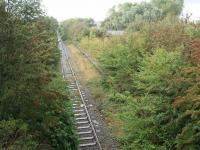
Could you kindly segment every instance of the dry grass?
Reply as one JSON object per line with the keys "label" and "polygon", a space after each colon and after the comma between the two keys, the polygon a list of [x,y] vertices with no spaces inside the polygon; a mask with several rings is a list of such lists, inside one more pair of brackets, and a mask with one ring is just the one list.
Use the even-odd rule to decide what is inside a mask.
{"label": "dry grass", "polygon": [[98,72],[94,66],[84,57],[76,47],[72,45],[68,45],[69,50],[70,48],[71,59],[72,57],[71,61],[72,59],[72,64],[76,70],[77,71],[78,71],[79,76],[82,82],[87,83],[87,82],[96,78],[100,78],[100,76]]}
{"label": "dry grass", "polygon": [[108,121],[109,126],[112,130],[112,134],[116,137],[123,137],[124,135],[123,128],[122,130],[123,124],[124,123],[120,120],[112,117],[107,117],[106,120],[107,123]]}

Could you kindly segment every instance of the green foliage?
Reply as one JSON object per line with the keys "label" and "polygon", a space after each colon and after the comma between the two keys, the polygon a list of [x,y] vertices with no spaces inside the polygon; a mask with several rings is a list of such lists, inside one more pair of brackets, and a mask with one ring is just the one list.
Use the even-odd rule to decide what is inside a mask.
{"label": "green foliage", "polygon": [[173,100],[173,104],[172,102],[173,107],[177,110],[179,110],[179,114],[177,117],[176,122],[180,130],[179,133],[176,138],[177,149],[184,149],[182,150],[191,149],[199,149],[199,144],[200,140],[199,136],[200,132],[199,127],[199,117],[200,111],[199,113],[200,108],[199,101],[200,101],[199,96],[199,76],[200,72],[199,67],[192,67],[188,66],[190,67],[184,67],[181,71],[176,73],[173,77],[169,87],[170,87],[170,90],[176,93],[176,97]]}
{"label": "green foliage", "polygon": [[62,37],[63,40],[75,41],[79,41],[81,38],[85,36],[89,36],[90,35],[90,31],[89,27],[92,27],[94,25],[94,21],[91,19],[68,19],[70,20],[63,21],[61,24]]}
{"label": "green foliage", "polygon": [[[154,139],[152,132],[153,132],[152,128],[154,127],[154,119],[153,117],[155,113],[155,106],[154,106],[157,102],[158,98],[151,96],[147,96],[149,97],[138,97],[132,98],[132,100],[127,104],[123,106],[121,114],[119,114],[121,118],[125,124],[123,128],[124,128],[124,136],[119,137],[119,141],[121,145],[121,149],[128,150],[135,150],[142,149],[147,150],[145,149],[152,150],[166,150],[165,146],[159,145],[158,145],[152,142]],[[155,141],[157,140],[156,138]]]}
{"label": "green foliage", "polygon": [[[148,57],[144,58],[140,65],[140,67],[139,71],[136,75],[135,81],[135,85],[137,89],[143,91],[140,93],[149,93],[147,94],[156,93],[160,94],[163,93],[166,89],[165,90],[166,82],[165,76],[166,77],[174,73],[183,66],[183,62],[182,61],[180,52],[168,52],[164,50],[160,49],[159,49],[155,51],[153,56]],[[165,79],[165,80],[162,80],[162,78]]]}
{"label": "green foliage", "polygon": [[33,134],[31,135],[28,130],[29,130],[29,125],[25,123],[21,120],[14,120],[13,119],[6,121],[4,120],[0,121],[0,149],[7,148],[5,149],[13,150],[18,149],[27,150],[25,149],[35,150],[37,146],[38,142],[34,140]]}
{"label": "green foliage", "polygon": [[200,24],[199,23],[196,25],[189,25],[186,29],[186,34],[192,39],[196,38],[200,38]]}
{"label": "green foliage", "polygon": [[195,24],[191,24],[186,27],[186,35],[188,39],[186,45],[185,52],[184,50],[186,57],[187,55],[187,60],[193,64],[194,65],[199,65],[200,63],[199,55],[200,49],[200,27],[199,23]]}
{"label": "green foliage", "polygon": [[29,21],[36,19],[39,16],[43,16],[43,12],[41,8],[41,0],[36,0],[34,1],[30,0],[26,1],[28,0],[23,0],[19,1],[17,0],[13,1],[15,0],[11,0],[6,2],[6,10],[10,15],[11,13],[13,17],[19,17],[21,20],[26,22]]}
{"label": "green foliage", "polygon": [[90,31],[90,37],[93,38],[101,38],[106,36],[106,31],[101,29],[96,28],[92,28]]}
{"label": "green foliage", "polygon": [[[183,23],[176,18],[168,18],[160,22],[151,25],[154,26],[154,29],[151,30],[153,46],[156,48],[163,48],[169,51],[174,51],[181,48],[182,49],[186,39],[185,34],[185,27],[184,23]],[[157,27],[157,31],[156,29]]]}
{"label": "green foliage", "polygon": [[116,7],[114,7],[110,10],[109,15],[103,23],[102,27],[113,30],[121,30],[125,29],[130,26],[136,26],[143,23],[147,22],[147,23],[156,21],[161,20],[169,16],[171,17],[180,15],[182,11],[184,1],[182,0],[174,0],[176,1],[170,0],[153,0],[149,2],[133,3],[127,3],[121,4]]}
{"label": "green foliage", "polygon": [[[170,100],[174,95],[168,91],[168,81],[169,83],[168,77],[172,75],[183,67],[184,63],[182,60],[181,53],[179,52],[168,52],[164,50],[156,50],[153,55],[144,59],[141,63],[140,70],[137,74],[135,80],[136,80],[135,89],[135,94],[141,97],[143,103],[149,103],[147,101],[152,102],[148,106],[147,113],[145,109],[146,105],[140,108],[143,114],[148,114],[151,119],[151,126],[147,130],[150,132],[145,135],[149,135],[146,140],[155,145],[159,146],[163,146],[169,149],[168,145],[173,145],[174,140],[173,139],[177,132],[172,128],[175,126],[174,122],[168,122],[169,118],[173,119],[174,115],[175,115],[171,106],[170,105]],[[168,127],[168,130],[165,129]],[[166,127],[165,125],[166,122]]]}
{"label": "green foliage", "polygon": [[[165,130],[166,126],[159,126],[162,124],[161,121],[165,122],[164,118],[168,119],[169,117],[173,118],[173,109],[170,105],[170,97],[172,94],[167,91],[168,80],[166,80],[167,77],[173,74],[178,70],[181,69],[184,64],[182,60],[182,56],[180,52],[168,52],[164,50],[160,50],[154,51],[154,54],[149,56],[149,54],[143,55],[138,55],[138,53],[129,52],[129,53],[123,49],[123,53],[125,51],[125,54],[133,55],[135,58],[130,57],[130,58],[126,56],[126,59],[121,55],[117,55],[121,52],[117,51],[109,51],[110,53],[106,52],[109,59],[104,56],[102,57],[108,61],[101,62],[108,69],[104,70],[107,74],[105,78],[107,79],[107,83],[109,83],[110,87],[121,92],[123,91],[120,85],[126,86],[125,90],[131,91],[134,96],[133,98],[129,97],[129,101],[124,94],[117,94],[111,97],[111,101],[115,103],[122,103],[126,102],[126,105],[124,105],[125,112],[120,115],[126,124],[125,129],[125,136],[120,138],[120,141],[123,149],[163,149],[167,149],[169,145],[173,145],[174,140],[169,140],[170,135],[174,129],[169,127],[169,134]],[[128,77],[121,76],[121,75],[126,75],[128,72],[130,76],[129,81],[127,81]],[[110,79],[109,75],[112,76],[112,81],[116,81],[110,84]],[[114,59],[118,59],[114,63],[110,63]],[[163,117],[163,110],[167,110],[167,111]],[[126,65],[121,62],[126,60]],[[124,65],[120,66],[117,66],[118,63]],[[122,66],[128,66],[132,66],[128,68]],[[141,61],[136,61],[135,57],[136,58]],[[166,143],[162,141],[166,139]],[[130,73],[128,69],[132,70]],[[107,67],[108,64],[111,67]],[[122,67],[125,70],[121,70]],[[116,70],[112,68],[113,66]]]}
{"label": "green foliage", "polygon": [[[77,139],[74,132],[73,121],[73,116],[71,110],[71,105],[69,101],[69,93],[66,93],[66,83],[62,80],[61,75],[56,73],[58,69],[60,54],[57,45],[57,38],[56,31],[58,27],[58,23],[55,19],[43,15],[40,5],[40,1],[31,0],[27,1],[20,1],[10,0],[6,5],[5,9],[0,9],[0,43],[2,43],[0,46],[0,97],[0,120],[6,120],[4,121],[10,125],[8,129],[5,128],[7,133],[11,132],[10,142],[16,140],[17,146],[14,142],[14,147],[9,149],[29,149],[28,146],[33,147],[41,147],[45,145],[49,149],[77,149]],[[13,136],[18,128],[22,133],[22,137],[18,141],[17,137]],[[3,144],[1,148],[5,149],[7,145]],[[17,127],[18,122],[14,120],[22,120]],[[36,142],[32,141],[32,134]],[[10,119],[14,119],[13,121],[9,122]]]}
{"label": "green foliage", "polygon": [[[44,115],[44,120],[41,127],[43,132],[46,137],[42,137],[45,138],[49,137],[48,138],[56,149],[77,149],[77,143],[76,139],[74,125],[71,123],[74,123],[73,114],[71,110],[71,103],[69,103],[69,97],[68,99],[69,92],[66,86],[65,82],[60,74],[55,74],[56,78],[55,76],[52,81],[48,84],[46,88],[47,93],[47,101],[49,101],[49,105],[46,101],[42,106],[42,110],[46,111]],[[59,100],[60,101],[55,101],[55,99]]]}
{"label": "green foliage", "polygon": [[[117,90],[122,92],[123,91],[131,91],[133,90],[132,86],[133,82],[132,78],[134,75],[138,70],[139,65],[143,57],[144,53],[144,48],[143,50],[145,40],[143,37],[139,38],[139,36],[135,35],[135,36],[131,37],[124,42],[121,41],[122,43],[118,45],[113,45],[113,46],[106,49],[102,52],[100,56],[99,61],[103,70],[105,73],[104,83],[106,83],[108,87],[112,87]],[[132,40],[137,36],[139,40]]]}
{"label": "green foliage", "polygon": [[125,42],[127,38],[123,36],[117,37],[117,36],[115,37],[106,37],[100,38],[94,37],[96,38],[89,37],[91,38],[86,37],[82,38],[80,42],[79,41],[78,46],[82,48],[88,52],[94,59],[98,59],[98,58],[104,50],[105,52],[106,50],[118,45],[125,43]]}
{"label": "green foliage", "polygon": [[122,103],[126,103],[131,100],[131,98],[128,94],[128,91],[127,93],[125,92],[124,94],[118,93],[112,93],[114,94],[110,96],[109,99],[111,101],[114,103],[120,103],[118,104]]}
{"label": "green foliage", "polygon": [[149,22],[157,20],[161,17],[161,12],[158,8],[154,7],[151,3],[147,3],[143,2],[139,4],[126,3],[118,5],[118,6],[116,9],[115,7],[110,10],[110,14],[108,18],[104,21],[102,26],[107,29],[116,30],[122,30],[127,27],[128,27],[129,24],[137,22]]}
{"label": "green foliage", "polygon": [[185,0],[152,0],[152,3],[157,7],[162,10],[162,12],[164,16],[170,15],[174,16],[172,15],[178,16],[180,15],[183,9],[184,1]]}

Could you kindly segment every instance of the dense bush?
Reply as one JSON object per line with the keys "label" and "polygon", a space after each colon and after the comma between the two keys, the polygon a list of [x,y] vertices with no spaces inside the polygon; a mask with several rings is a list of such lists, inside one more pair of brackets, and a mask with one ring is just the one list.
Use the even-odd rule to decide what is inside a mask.
{"label": "dense bush", "polygon": [[[168,82],[170,82],[169,76],[173,75],[175,72],[180,70],[184,64],[182,60],[181,53],[179,52],[167,52],[164,50],[156,50],[153,55],[144,59],[141,63],[140,69],[136,76],[135,81],[136,79],[135,89],[134,93],[140,97],[140,102],[145,104],[151,101],[151,104],[143,106],[137,109],[140,112],[136,112],[136,116],[140,118],[146,117],[147,121],[150,116],[150,125],[147,130],[147,140],[152,144],[159,146],[163,146],[169,149],[168,145],[173,145],[174,138],[171,133],[175,135],[176,132],[173,130],[174,126],[173,122],[168,122],[171,117],[172,121],[175,114],[174,113],[172,107],[170,106],[171,100],[174,95],[168,91]],[[169,126],[168,130],[165,129]]]}
{"label": "dense bush", "polygon": [[0,130],[1,138],[0,149],[36,149],[36,147],[40,149],[53,149],[77,149],[77,143],[74,131],[73,124],[73,117],[69,100],[69,93],[65,82],[58,73],[58,69],[60,53],[57,47],[57,38],[56,31],[58,27],[58,23],[55,19],[43,15],[40,5],[40,0],[19,1],[11,0],[7,3],[1,0],[0,19],[0,84],[0,115],[1,125]]}
{"label": "dense bush", "polygon": [[181,48],[186,39],[185,36],[185,24],[181,21],[180,21],[176,18],[167,18],[167,19],[157,22],[151,24],[149,31],[151,35],[152,44],[154,48],[163,48],[169,51],[173,51],[177,49],[177,48]]}
{"label": "dense bush", "polygon": [[172,106],[178,111],[177,121],[176,121],[180,131],[176,139],[177,148],[181,150],[192,149],[199,149],[200,136],[200,129],[199,131],[200,123],[199,125],[200,111],[199,113],[200,108],[199,101],[200,103],[199,95],[198,90],[199,92],[199,76],[200,72],[199,67],[195,67],[189,66],[188,67],[184,67],[180,72],[178,72],[173,76],[172,81],[170,84],[170,90],[176,93],[175,97],[176,96],[173,100]]}
{"label": "dense bush", "polygon": [[200,63],[199,55],[200,53],[199,54],[200,48],[200,25],[199,23],[197,24],[189,25],[186,29],[186,34],[188,38],[186,45],[185,52],[185,54],[191,63],[195,65],[199,65]]}
{"label": "dense bush", "polygon": [[60,28],[62,34],[62,38],[63,40],[74,41],[79,41],[82,37],[89,36],[90,36],[90,27],[94,26],[94,21],[91,19],[83,19],[80,18],[76,19],[72,19],[66,20],[61,23]]}
{"label": "dense bush", "polygon": [[34,136],[27,130],[31,130],[29,129],[28,128],[28,124],[25,123],[21,120],[16,120],[10,119],[12,120],[4,120],[0,121],[0,148],[4,147],[4,148],[12,150],[19,149],[26,149],[35,150],[38,144],[37,141],[34,140]]}
{"label": "dense bush", "polygon": [[105,80],[109,86],[117,90],[123,92],[121,91],[131,90],[132,84],[131,86],[131,82],[133,84],[132,76],[134,72],[137,72],[138,65],[141,60],[142,55],[143,53],[140,49],[136,49],[127,43],[128,44],[121,45],[114,47],[111,48],[113,49],[109,49],[102,54],[103,56],[99,60],[102,65],[103,71],[106,72]]}
{"label": "dense bush", "polygon": [[[198,57],[199,46],[198,37],[198,33],[199,29],[197,24],[186,24],[173,18],[170,20],[168,19],[147,25],[141,26],[141,30],[133,31],[129,37],[117,44],[107,47],[104,41],[102,51],[98,55],[100,65],[104,73],[102,77],[102,85],[110,94],[107,99],[112,103],[110,106],[117,110],[113,116],[119,116],[115,119],[120,119],[123,123],[124,134],[118,137],[121,144],[121,149],[128,149],[132,150],[145,149],[161,149],[165,150],[169,149],[186,150],[190,149],[199,150],[199,96],[198,75],[199,77]],[[112,110],[110,108],[105,111]],[[129,96],[126,95],[128,91]],[[155,29],[151,27],[156,27]]]}
{"label": "dense bush", "polygon": [[93,27],[90,31],[90,36],[89,37],[95,38],[96,37],[101,38],[106,36],[106,31],[102,29],[94,28]]}
{"label": "dense bush", "polygon": [[94,57],[92,58],[98,59],[98,58],[103,51],[109,49],[109,48],[113,48],[113,46],[115,46],[125,43],[127,39],[127,37],[123,36],[119,36],[121,37],[106,37],[100,38],[94,37],[96,38],[89,37],[91,38],[87,37],[83,37],[78,44],[78,46],[85,50],[91,55]]}

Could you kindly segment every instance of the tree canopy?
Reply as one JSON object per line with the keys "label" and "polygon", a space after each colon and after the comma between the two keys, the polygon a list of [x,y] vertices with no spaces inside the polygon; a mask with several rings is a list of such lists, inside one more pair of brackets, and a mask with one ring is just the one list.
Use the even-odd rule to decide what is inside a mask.
{"label": "tree canopy", "polygon": [[147,3],[148,2],[134,3],[127,3],[121,4],[110,9],[109,14],[109,15],[103,23],[103,27],[107,29],[122,30],[126,28],[131,24],[136,24],[140,22],[152,22],[158,20],[160,20],[170,15],[173,16],[178,16],[181,14],[183,7],[183,0],[174,0],[176,1],[170,0],[152,0],[151,2]]}
{"label": "tree canopy", "polygon": [[62,36],[63,40],[67,40],[66,39],[70,40],[74,40],[74,41],[82,39],[80,38],[84,36],[89,36],[90,33],[89,28],[93,26],[94,26],[94,20],[92,19],[84,19],[78,18],[80,19],[70,19],[62,22],[61,25],[61,29],[63,34]]}
{"label": "tree canopy", "polygon": [[45,149],[49,149],[53,148],[58,149],[76,149],[77,145],[73,124],[73,118],[69,101],[69,94],[67,91],[65,83],[58,71],[58,67],[60,55],[57,45],[57,36],[56,32],[58,28],[58,23],[56,19],[46,16],[41,8],[40,0],[10,0],[8,1],[1,1],[0,12],[0,94],[0,149],[39,149],[45,146]]}

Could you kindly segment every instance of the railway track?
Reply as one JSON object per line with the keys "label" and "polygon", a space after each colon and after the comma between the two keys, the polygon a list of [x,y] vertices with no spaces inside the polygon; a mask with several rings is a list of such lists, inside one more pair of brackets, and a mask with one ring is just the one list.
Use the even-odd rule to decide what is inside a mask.
{"label": "railway track", "polygon": [[77,77],[77,76],[73,69],[70,61],[69,52],[66,48],[61,39],[59,37],[59,50],[60,48],[62,54],[61,65],[63,76],[68,82],[69,84],[68,86],[72,93],[73,106],[73,110],[74,112],[76,125],[78,137],[79,137],[79,149],[82,150],[102,150],[102,148],[99,139],[97,135],[96,130],[87,107],[91,107],[92,106],[87,106],[87,101],[88,101],[85,93],[82,89]]}

